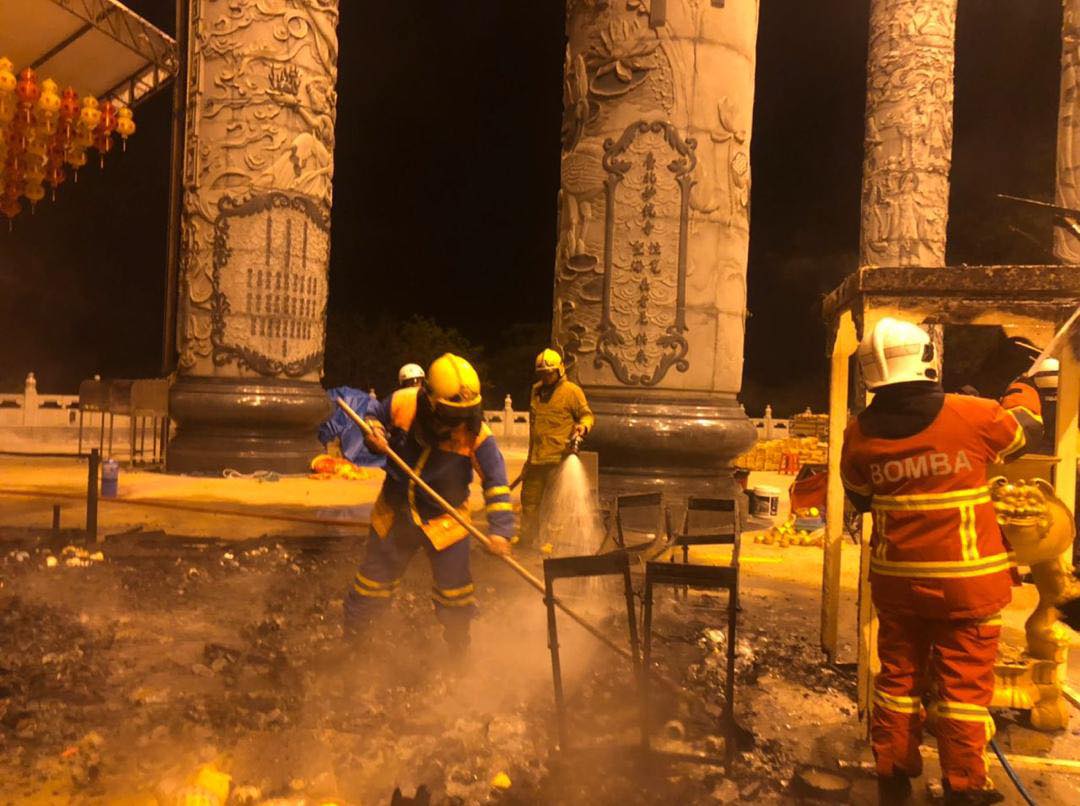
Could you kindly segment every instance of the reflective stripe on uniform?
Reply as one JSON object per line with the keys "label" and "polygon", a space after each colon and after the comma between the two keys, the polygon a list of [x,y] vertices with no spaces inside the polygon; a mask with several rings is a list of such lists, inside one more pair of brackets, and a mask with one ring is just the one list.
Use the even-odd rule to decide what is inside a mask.
{"label": "reflective stripe on uniform", "polygon": [[513,505],[509,502],[494,502],[486,505],[486,512],[513,511]]}
{"label": "reflective stripe on uniform", "polygon": [[893,496],[875,495],[872,500],[872,509],[882,511],[926,511],[973,506],[991,501],[988,486],[948,492]]}
{"label": "reflective stripe on uniform", "polygon": [[1010,406],[1007,410],[1014,415],[1018,412],[1022,412],[1040,424],[1044,424],[1043,417],[1024,406]]}
{"label": "reflective stripe on uniform", "polygon": [[928,711],[928,719],[932,721],[939,719],[947,719],[966,722],[982,723],[985,727],[987,742],[993,737],[996,731],[995,725],[988,709],[982,706],[952,701],[939,701],[932,703]]}
{"label": "reflective stripe on uniform", "polygon": [[387,598],[391,597],[394,591],[400,584],[400,579],[393,580],[388,582],[381,582],[368,578],[357,572],[353,586],[353,590],[359,595],[371,598]]}
{"label": "reflective stripe on uniform", "polygon": [[1002,614],[998,613],[982,619],[978,622],[980,626],[995,627],[999,627],[1003,626]]}
{"label": "reflective stripe on uniform", "polygon": [[871,556],[870,571],[879,575],[918,578],[962,578],[986,575],[1009,570],[1008,554],[1001,553],[973,560],[945,561],[890,561]]}
{"label": "reflective stripe on uniform", "polygon": [[920,713],[922,703],[920,698],[911,696],[901,696],[891,695],[876,689],[874,691],[874,704],[882,707],[888,710],[899,713],[916,715]]}
{"label": "reflective stripe on uniform", "polygon": [[[414,522],[418,526],[423,527],[424,523],[418,511],[416,501],[416,483],[414,479],[410,478],[408,485],[408,501],[410,512]],[[413,469],[417,477],[420,476],[432,452],[430,447],[424,449],[415,466]]]}
{"label": "reflective stripe on uniform", "polygon": [[511,493],[509,486],[501,485],[499,486],[493,486],[484,490],[484,497],[490,499],[502,495],[508,495]]}
{"label": "reflective stripe on uniform", "polygon": [[[988,486],[946,492],[890,496],[874,496],[871,505],[875,513],[939,511],[953,509],[958,509],[961,564],[981,563],[978,545],[978,532],[976,526],[976,506],[990,503],[991,499]],[[896,568],[905,564],[888,561],[883,547],[872,560],[871,569],[886,575],[935,577],[974,576],[996,572],[998,568],[983,569],[981,565],[967,567],[939,568],[927,566],[953,565],[945,561],[932,561],[928,563],[916,563],[924,573],[906,573]],[[884,534],[885,517],[877,517],[879,534]]]}
{"label": "reflective stripe on uniform", "polygon": [[874,525],[877,529],[879,541],[874,555],[885,561],[887,556],[888,542],[886,535],[886,518],[875,519]]}
{"label": "reflective stripe on uniform", "polygon": [[960,532],[962,555],[962,560],[973,561],[980,559],[977,545],[976,516],[974,505],[960,506]]}
{"label": "reflective stripe on uniform", "polygon": [[465,607],[475,604],[475,586],[471,583],[464,586],[453,589],[432,587],[432,598],[435,603],[448,607]]}
{"label": "reflective stripe on uniform", "polygon": [[999,453],[996,458],[996,463],[1002,463],[1005,459],[1025,446],[1026,442],[1026,436],[1022,424],[1013,416],[1014,422],[1017,422],[1017,428],[1013,439],[1009,446]]}

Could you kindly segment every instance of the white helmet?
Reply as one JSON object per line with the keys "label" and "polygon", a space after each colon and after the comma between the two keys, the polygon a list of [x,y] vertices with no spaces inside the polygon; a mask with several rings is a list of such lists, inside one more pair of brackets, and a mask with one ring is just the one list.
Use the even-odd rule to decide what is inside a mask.
{"label": "white helmet", "polygon": [[420,365],[413,363],[408,363],[401,367],[398,374],[398,383],[400,387],[411,386],[415,386],[425,379],[425,373]]}
{"label": "white helmet", "polygon": [[938,381],[940,377],[939,360],[928,333],[914,323],[886,317],[879,321],[870,333],[865,336],[857,351],[858,361],[866,387],[871,390],[894,384],[916,381]]}
{"label": "white helmet", "polygon": [[1057,390],[1058,386],[1060,367],[1060,361],[1055,358],[1049,357],[1044,359],[1035,367],[1031,377],[1036,387],[1041,390]]}

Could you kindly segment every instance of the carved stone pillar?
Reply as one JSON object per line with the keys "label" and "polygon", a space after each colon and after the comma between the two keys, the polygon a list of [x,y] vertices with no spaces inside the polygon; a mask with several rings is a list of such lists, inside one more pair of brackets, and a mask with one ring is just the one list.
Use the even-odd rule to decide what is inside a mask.
{"label": "carved stone pillar", "polygon": [[872,0],[870,16],[860,255],[860,266],[944,266],[952,143],[954,39],[957,0]]}
{"label": "carved stone pillar", "polygon": [[[1080,0],[1063,0],[1062,59],[1057,147],[1056,200],[1057,205],[1080,210]],[[1061,262],[1080,265],[1080,227],[1059,221],[1054,230],[1054,254]]]}
{"label": "carved stone pillar", "polygon": [[302,472],[318,447],[314,432],[329,408],[319,381],[323,364],[334,135],[338,0],[186,0],[189,4],[188,100],[186,121],[178,321],[178,376],[169,402],[179,430],[167,453],[170,471],[270,470]]}
{"label": "carved stone pillar", "polygon": [[741,388],[749,231],[749,158],[758,13],[758,0],[617,0],[568,0],[559,230],[555,271],[554,336],[598,415],[588,448],[599,452],[601,495],[659,489],[676,495],[720,493],[731,488],[730,460],[754,443],[755,432],[736,397]]}

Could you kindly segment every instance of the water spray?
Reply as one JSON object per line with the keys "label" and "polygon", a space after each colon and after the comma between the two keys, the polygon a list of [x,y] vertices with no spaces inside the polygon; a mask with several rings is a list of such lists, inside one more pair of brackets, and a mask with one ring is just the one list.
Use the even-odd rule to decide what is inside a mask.
{"label": "water spray", "polygon": [[[451,517],[495,556],[510,567],[520,577],[541,594],[546,596],[545,583],[533,574],[512,557],[492,551],[492,540],[468,521],[451,505],[422,479],[418,473],[387,445],[385,454],[422,490]],[[634,665],[636,660],[630,651],[611,640],[597,627],[566,605],[557,596],[552,596],[552,603],[593,637]],[[677,695],[705,705],[705,699],[683,688],[680,684],[654,669],[644,671]],[[361,430],[365,437],[371,438],[374,434],[373,428],[364,420],[341,398],[336,398],[336,403]]]}

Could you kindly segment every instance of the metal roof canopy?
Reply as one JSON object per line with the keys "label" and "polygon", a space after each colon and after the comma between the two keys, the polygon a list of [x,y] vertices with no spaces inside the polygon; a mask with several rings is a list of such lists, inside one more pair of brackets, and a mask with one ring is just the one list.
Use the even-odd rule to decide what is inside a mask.
{"label": "metal roof canopy", "polygon": [[165,86],[176,73],[178,61],[176,41],[115,0],[3,0],[0,24],[0,56],[11,58],[17,71],[29,66],[38,73],[39,79],[52,78],[63,88],[70,85],[79,92],[133,107]]}

